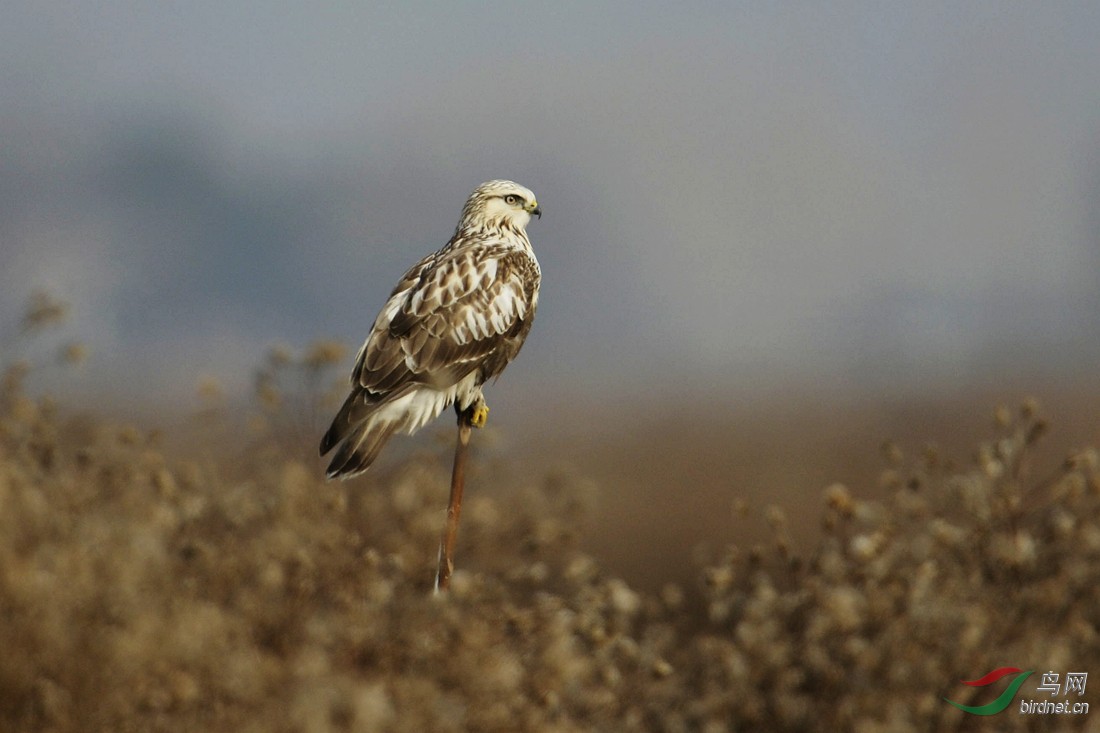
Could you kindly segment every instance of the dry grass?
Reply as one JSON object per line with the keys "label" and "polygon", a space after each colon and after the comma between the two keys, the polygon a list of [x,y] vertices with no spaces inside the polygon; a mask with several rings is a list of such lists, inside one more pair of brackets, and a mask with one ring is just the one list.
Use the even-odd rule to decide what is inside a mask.
{"label": "dry grass", "polygon": [[[1092,449],[1074,451],[1051,476],[1028,477],[1028,460],[1045,426],[1032,407],[998,413],[998,433],[977,448],[974,465],[951,469],[933,451],[911,459],[892,446],[874,503],[833,484],[820,497],[821,540],[801,551],[781,507],[756,511],[772,529],[768,544],[730,547],[696,572],[698,585],[643,592],[610,575],[579,547],[578,537],[590,514],[592,484],[566,475],[532,477],[493,487],[494,474],[474,467],[451,595],[441,599],[429,594],[448,483],[449,444],[353,483],[323,483],[317,470],[261,438],[245,455],[196,458],[167,454],[155,432],[78,417],[23,393],[18,372],[9,373],[0,404],[0,731],[483,731],[972,730],[984,723],[945,704],[944,695],[966,702],[957,680],[1008,665],[1100,671],[1100,455]],[[1006,711],[994,720],[997,730],[1074,729],[1088,725],[1089,715],[1049,721]],[[687,600],[700,588],[704,596],[698,614]]]}

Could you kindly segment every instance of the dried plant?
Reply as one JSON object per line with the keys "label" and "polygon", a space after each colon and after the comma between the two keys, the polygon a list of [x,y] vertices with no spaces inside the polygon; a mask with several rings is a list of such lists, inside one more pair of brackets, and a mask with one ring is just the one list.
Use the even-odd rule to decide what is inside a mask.
{"label": "dried plant", "polygon": [[71,341],[55,348],[55,358],[43,359],[41,354],[46,353],[53,342],[49,332],[55,331],[66,322],[71,306],[44,291],[35,291],[29,297],[17,327],[5,327],[0,342],[0,405],[7,409],[13,408],[11,401],[28,392],[27,379],[31,374],[42,375],[57,367],[75,367],[85,362],[88,356],[88,348],[80,342]]}
{"label": "dried plant", "polygon": [[[1092,448],[1074,450],[1054,475],[1031,476],[1030,457],[1044,426],[1033,405],[1020,412],[1001,411],[995,436],[977,447],[972,464],[953,469],[937,451],[907,457],[898,445],[885,450],[889,464],[878,487],[828,486],[821,497],[822,536],[816,541],[797,534],[783,508],[735,505],[744,520],[769,524],[774,540],[755,548],[733,545],[698,572],[704,613],[691,611],[695,589],[668,585],[656,594],[637,591],[578,548],[577,535],[592,486],[569,475],[522,478],[495,488],[487,474],[464,510],[463,561],[445,598],[429,594],[448,471],[447,457],[421,455],[350,484],[323,482],[313,467],[275,452],[240,476],[182,455],[166,455],[155,433],[105,422],[74,423],[46,400],[27,396],[11,379],[0,419],[0,731],[477,731],[971,730],[981,725],[942,700],[959,692],[958,679],[1009,663],[1096,669],[1100,613],[1100,454]],[[328,356],[311,365],[307,356],[271,356],[276,379],[328,364]],[[1007,712],[996,719],[998,730],[1029,730],[1051,724]],[[1084,729],[1090,717],[1057,719],[1057,729]]]}
{"label": "dried plant", "polygon": [[259,426],[266,438],[275,442],[283,450],[299,458],[312,457],[316,450],[316,443],[324,429],[323,422],[339,403],[345,383],[335,375],[348,350],[343,344],[330,340],[316,340],[298,355],[286,345],[275,346],[270,350],[262,367],[257,370],[254,382],[254,396],[261,415]]}

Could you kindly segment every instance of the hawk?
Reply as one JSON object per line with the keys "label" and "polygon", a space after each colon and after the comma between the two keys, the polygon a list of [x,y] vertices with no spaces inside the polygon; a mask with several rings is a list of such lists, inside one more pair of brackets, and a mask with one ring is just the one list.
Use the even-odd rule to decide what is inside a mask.
{"label": "hawk", "polygon": [[350,393],[319,444],[322,457],[339,444],[327,470],[327,478],[350,478],[368,469],[390,437],[397,431],[413,434],[452,404],[460,414],[470,410],[470,424],[483,427],[489,413],[481,390],[486,381],[499,375],[518,353],[531,328],[537,306],[541,272],[525,229],[532,215],[542,217],[533,191],[508,180],[493,180],[478,186],[467,200],[453,236],[445,246],[421,260],[404,274],[384,305],[355,361]]}

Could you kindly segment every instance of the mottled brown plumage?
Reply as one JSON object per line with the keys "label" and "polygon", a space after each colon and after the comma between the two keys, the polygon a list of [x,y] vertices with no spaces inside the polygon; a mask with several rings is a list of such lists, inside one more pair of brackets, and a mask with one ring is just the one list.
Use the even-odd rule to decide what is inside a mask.
{"label": "mottled brown plumage", "polygon": [[377,318],[357,358],[351,379],[352,390],[320,444],[321,455],[340,445],[327,470],[328,477],[350,477],[368,468],[394,431],[412,433],[454,404],[462,411],[482,401],[481,385],[500,374],[518,353],[530,329],[537,306],[541,272],[524,229],[532,214],[542,214],[531,191],[510,181],[492,181],[478,187],[469,198],[453,237],[442,249],[425,257],[404,274]]}

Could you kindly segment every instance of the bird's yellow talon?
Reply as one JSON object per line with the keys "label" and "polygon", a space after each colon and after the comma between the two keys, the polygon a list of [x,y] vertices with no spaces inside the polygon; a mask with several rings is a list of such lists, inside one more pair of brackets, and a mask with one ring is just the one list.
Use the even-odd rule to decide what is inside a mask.
{"label": "bird's yellow talon", "polygon": [[484,427],[487,422],[489,411],[488,405],[483,404],[474,410],[470,420],[473,427],[480,428]]}

